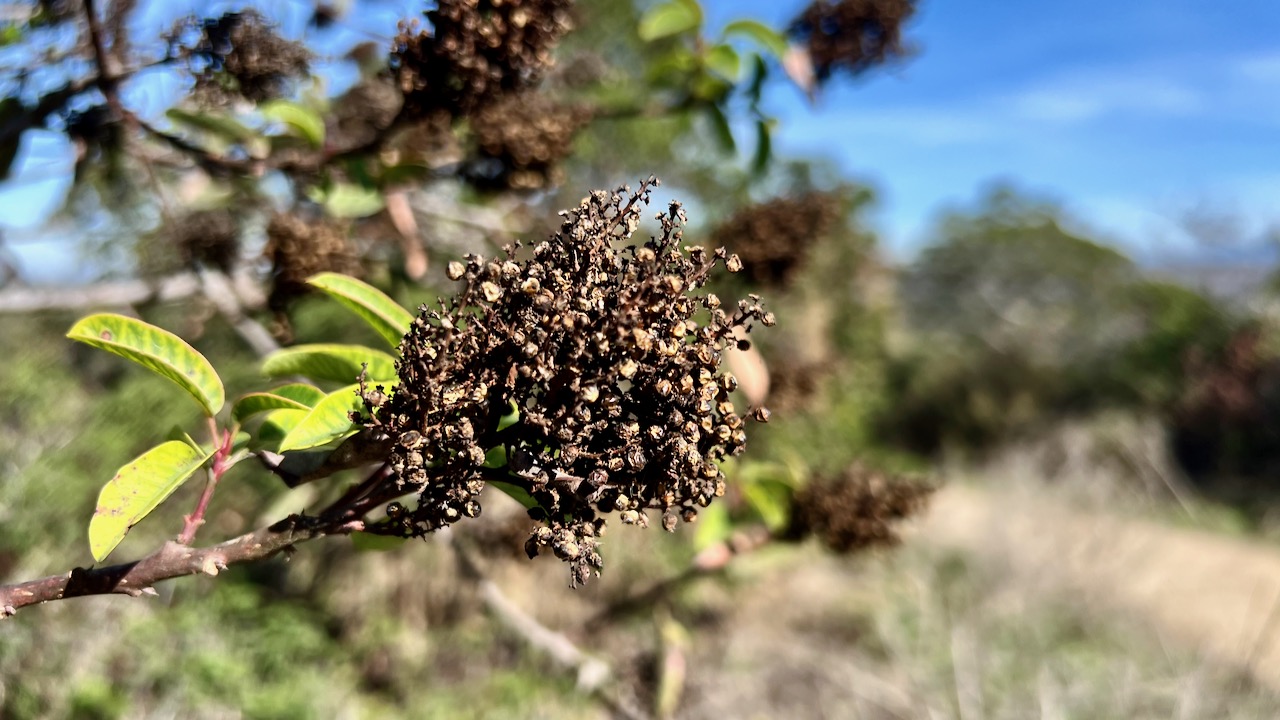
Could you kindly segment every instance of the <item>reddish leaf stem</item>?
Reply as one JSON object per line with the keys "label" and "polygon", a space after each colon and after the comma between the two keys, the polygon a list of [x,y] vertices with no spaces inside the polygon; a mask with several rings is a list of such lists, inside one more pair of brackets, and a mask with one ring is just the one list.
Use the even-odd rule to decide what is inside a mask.
{"label": "reddish leaf stem", "polygon": [[198,529],[204,522],[204,517],[214,492],[222,476],[227,470],[226,461],[231,453],[234,433],[229,430],[221,434],[215,420],[210,416],[209,421],[212,440],[216,448],[207,473],[207,482],[195,509],[191,514],[184,516],[184,527],[176,542],[182,545],[190,545],[194,539]]}

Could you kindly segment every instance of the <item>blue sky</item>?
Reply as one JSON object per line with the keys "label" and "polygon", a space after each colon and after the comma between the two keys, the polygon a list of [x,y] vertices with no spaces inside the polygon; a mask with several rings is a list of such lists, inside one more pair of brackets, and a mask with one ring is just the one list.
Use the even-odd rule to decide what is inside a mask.
{"label": "blue sky", "polygon": [[[793,89],[780,85],[770,91],[770,106],[783,120],[775,145],[782,155],[828,155],[848,173],[872,183],[881,193],[875,221],[893,255],[906,259],[921,245],[941,208],[970,205],[992,181],[1006,181],[1060,201],[1089,231],[1152,263],[1184,258],[1197,249],[1183,218],[1196,214],[1223,221],[1238,242],[1256,243],[1280,223],[1280,14],[1280,0],[1150,0],[1050,2],[993,2],[989,0],[925,0],[907,35],[921,52],[908,62],[855,83],[833,83],[813,108]],[[70,150],[52,134],[27,133],[21,181],[0,192],[3,225],[38,225],[69,179]],[[710,25],[746,15],[783,25],[802,3],[706,1]],[[305,17],[305,2],[290,2],[285,25]],[[165,6],[175,14],[193,2]],[[29,242],[17,246],[23,256],[32,252]],[[165,94],[153,84],[143,92]]]}
{"label": "blue sky", "polygon": [[[1273,0],[1200,1],[1180,0],[1077,0],[1073,2],[992,2],[988,0],[925,0],[909,34],[921,53],[905,65],[862,82],[835,87],[812,112],[792,97],[777,104],[784,121],[779,146],[784,153],[834,155],[846,171],[870,179],[882,192],[878,221],[896,255],[907,256],[924,241],[940,207],[971,205],[983,186],[1003,179],[1060,201],[1093,232],[1154,263],[1184,256],[1196,248],[1181,219],[1189,215],[1227,221],[1239,241],[1256,242],[1280,221],[1280,2]],[[781,21],[782,12],[771,3],[753,2],[750,9]]]}

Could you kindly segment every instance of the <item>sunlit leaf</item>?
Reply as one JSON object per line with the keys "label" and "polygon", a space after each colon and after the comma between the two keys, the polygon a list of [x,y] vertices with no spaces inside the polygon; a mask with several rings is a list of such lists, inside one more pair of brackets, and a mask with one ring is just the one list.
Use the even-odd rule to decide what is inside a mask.
{"label": "sunlit leaf", "polygon": [[326,190],[313,193],[312,199],[322,204],[328,214],[336,218],[359,218],[373,215],[381,211],[385,206],[385,201],[380,191],[376,188],[350,183],[336,183]]}
{"label": "sunlit leaf", "polygon": [[702,550],[725,540],[731,536],[733,529],[730,517],[724,503],[714,503],[704,509],[699,510],[698,517],[695,527],[693,543],[696,550]]}
{"label": "sunlit leaf", "polygon": [[277,409],[293,409],[309,411],[312,407],[298,401],[268,392],[260,392],[244,395],[235,402],[232,408],[232,419],[238,423],[242,422],[246,419],[255,415]]}
{"label": "sunlit leaf", "polygon": [[309,344],[290,347],[273,352],[263,361],[262,372],[270,377],[302,376],[316,380],[350,383],[358,379],[363,364],[367,364],[367,379],[372,384],[385,384],[396,378],[395,358],[385,352],[358,345],[330,344]]}
{"label": "sunlit leaf", "polygon": [[745,483],[742,488],[744,496],[752,508],[770,530],[776,532],[785,528],[789,520],[790,503],[793,491],[789,485],[782,481],[770,479],[763,479],[752,482]]}
{"label": "sunlit leaf", "polygon": [[722,44],[710,48],[705,55],[705,63],[709,70],[731,81],[737,81],[741,73],[741,60],[737,52],[731,46]]}
{"label": "sunlit leaf", "polygon": [[178,336],[134,318],[104,313],[89,316],[78,321],[67,333],[68,338],[124,357],[176,383],[194,397],[210,416],[215,415],[225,403],[225,393],[221,379],[207,359]]}
{"label": "sunlit leaf", "polygon": [[259,106],[259,110],[265,118],[286,125],[292,133],[306,140],[312,147],[319,148],[323,146],[325,138],[325,127],[323,118],[314,110],[298,103],[286,100],[279,99],[267,102]]}
{"label": "sunlit leaf", "polygon": [[519,408],[514,401],[508,401],[508,412],[501,416],[497,426],[497,431],[500,432],[517,423],[520,418]]}
{"label": "sunlit leaf", "polygon": [[89,526],[89,545],[95,561],[103,561],[132,528],[170,495],[212,456],[212,450],[200,450],[185,442],[176,440],[162,443],[123,466],[103,488]]}
{"label": "sunlit leaf", "polygon": [[286,434],[279,447],[280,452],[318,447],[353,434],[359,429],[351,419],[350,414],[363,408],[363,403],[358,393],[359,385],[350,385],[328,395],[309,411],[301,421]]}
{"label": "sunlit leaf", "polygon": [[0,27],[0,48],[15,44],[23,40],[26,34],[26,28],[22,25],[15,23]]}
{"label": "sunlit leaf", "polygon": [[300,403],[308,408],[314,407],[317,403],[325,397],[326,393],[315,386],[303,383],[293,383],[270,389],[269,393]]}
{"label": "sunlit leaf", "polygon": [[394,348],[398,348],[402,338],[407,334],[414,319],[414,315],[376,288],[352,277],[327,272],[315,275],[307,279],[308,284],[324,292],[361,317]]}
{"label": "sunlit leaf", "polygon": [[212,112],[191,112],[176,108],[167,111],[166,115],[174,122],[236,142],[246,142],[260,137],[257,132],[231,117]]}
{"label": "sunlit leaf", "polygon": [[723,37],[739,36],[744,37],[753,41],[776,58],[781,58],[787,51],[788,46],[786,38],[779,32],[758,21],[746,19],[729,22],[723,30]]}
{"label": "sunlit leaf", "polygon": [[278,447],[280,442],[309,414],[311,410],[287,409],[279,409],[268,412],[259,426],[253,446],[258,449]]}
{"label": "sunlit leaf", "polygon": [[700,5],[694,0],[671,0],[654,6],[644,13],[639,22],[638,33],[642,40],[648,42],[684,32],[697,28],[702,23],[702,13]]}

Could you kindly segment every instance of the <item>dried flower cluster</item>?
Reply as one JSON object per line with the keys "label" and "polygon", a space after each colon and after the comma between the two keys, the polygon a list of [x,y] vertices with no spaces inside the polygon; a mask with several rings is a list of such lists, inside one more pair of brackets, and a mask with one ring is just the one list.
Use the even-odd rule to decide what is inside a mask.
{"label": "dried flower cluster", "polygon": [[187,19],[187,25],[198,23],[200,36],[195,45],[184,53],[188,59],[199,59],[204,66],[196,69],[196,92],[210,102],[226,102],[238,95],[253,102],[261,102],[284,94],[288,81],[305,77],[309,72],[310,53],[302,44],[283,39],[260,13],[251,8],[203,20]]}
{"label": "dried flower cluster", "polygon": [[478,111],[470,121],[480,159],[471,178],[475,185],[497,189],[536,190],[557,184],[561,181],[560,162],[569,155],[576,132],[589,121],[590,115],[586,109],[561,104],[538,93],[524,92],[504,97]]}
{"label": "dried flower cluster", "polygon": [[915,12],[915,0],[815,0],[791,24],[788,33],[806,45],[818,82],[826,82],[836,71],[856,76],[876,66],[908,54],[902,42],[901,27]]}
{"label": "dried flower cluster", "polygon": [[267,243],[262,254],[272,265],[273,285],[269,302],[272,307],[280,309],[289,299],[308,292],[305,279],[319,272],[329,271],[353,275],[361,274],[357,254],[342,227],[331,221],[307,221],[293,214],[276,213],[269,221],[266,229]]}
{"label": "dried flower cluster", "polygon": [[784,197],[743,208],[713,232],[713,242],[731,248],[741,257],[744,267],[743,275],[752,283],[765,286],[782,287],[789,285],[797,269],[802,267],[812,245],[831,230],[840,217],[843,206],[838,196],[832,193],[810,192],[794,197]]}
{"label": "dried flower cluster", "polygon": [[796,541],[813,535],[830,549],[839,553],[847,553],[869,548],[897,544],[898,538],[894,525],[924,508],[934,488],[924,484],[854,465],[837,477],[829,479],[816,479],[797,492],[793,500],[792,515],[787,537]]}
{"label": "dried flower cluster", "polygon": [[[396,441],[390,462],[402,489],[418,491],[416,508],[392,504],[386,523],[371,530],[415,537],[480,513],[479,495],[487,482],[500,481],[522,488],[537,505],[529,513],[542,523],[525,544],[531,558],[545,547],[571,565],[573,583],[583,583],[602,566],[597,546],[608,513],[618,513],[623,524],[647,525],[646,509],[659,509],[666,530],[693,519],[726,489],[718,461],[745,449],[745,418],[730,399],[738,382],[720,368],[726,348],[739,344],[734,328],[774,324],[755,296],[727,306],[713,294],[697,294],[714,269],[740,270],[740,260],[724,251],[681,246],[684,211],[677,202],[659,216],[662,233],[639,246],[616,247],[635,233],[656,181],[650,179],[636,191],[594,192],[568,213],[558,234],[529,248],[518,241],[493,260],[472,255],[448,266],[449,277],[465,284],[460,292],[434,309],[424,308],[401,345],[398,388],[370,419]],[[756,408],[749,417],[767,420],[767,410]]]}
{"label": "dried flower cluster", "polygon": [[185,215],[169,229],[169,238],[179,253],[183,266],[203,265],[229,273],[235,264],[240,248],[240,227],[233,213],[226,209],[192,211]]}
{"label": "dried flower cluster", "polygon": [[569,11],[573,0],[440,0],[434,9],[426,13],[432,32],[420,30],[416,23],[402,24],[392,52],[392,64],[406,99],[406,108],[416,117],[444,109],[455,117],[466,116],[500,97],[532,87],[552,64],[551,51],[570,27]]}

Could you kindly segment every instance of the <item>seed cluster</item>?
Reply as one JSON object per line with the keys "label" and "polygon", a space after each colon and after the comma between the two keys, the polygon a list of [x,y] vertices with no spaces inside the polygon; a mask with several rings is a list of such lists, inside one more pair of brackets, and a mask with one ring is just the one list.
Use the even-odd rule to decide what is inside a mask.
{"label": "seed cluster", "polygon": [[266,227],[267,242],[263,252],[265,258],[271,262],[273,284],[269,302],[272,307],[279,309],[290,299],[309,291],[305,279],[317,273],[327,271],[356,275],[361,272],[356,252],[342,227],[332,221],[307,221],[294,214],[277,213],[271,217]]}
{"label": "seed cluster", "polygon": [[179,253],[184,266],[204,265],[227,272],[231,271],[239,254],[240,242],[240,228],[235,216],[227,209],[191,211],[169,229],[170,237]]}
{"label": "seed cluster", "polygon": [[392,64],[406,99],[406,109],[414,116],[426,115],[438,110],[445,110],[455,117],[466,116],[501,96],[533,87],[552,64],[551,51],[570,27],[569,11],[573,0],[440,0],[427,15],[432,32],[420,30],[417,23],[402,23],[393,47]]}
{"label": "seed cluster", "polygon": [[813,244],[831,230],[840,217],[842,206],[839,197],[832,193],[810,192],[794,197],[784,197],[746,207],[737,212],[712,233],[713,243],[727,246],[737,252],[743,261],[745,278],[754,284],[772,287],[787,287],[797,270],[802,267]]}
{"label": "seed cluster", "polygon": [[196,92],[210,102],[226,102],[238,95],[253,102],[259,102],[283,95],[289,81],[305,77],[309,72],[310,53],[302,44],[281,38],[267,20],[252,8],[198,21],[189,18],[188,24],[197,23],[201,34],[194,47],[184,53],[188,59],[199,59],[203,64],[196,72]]}
{"label": "seed cluster", "polygon": [[398,389],[369,419],[396,440],[390,463],[403,490],[419,492],[416,508],[392,504],[386,522],[372,531],[417,536],[480,513],[479,495],[487,482],[506,482],[531,496],[531,516],[542,522],[525,544],[531,558],[545,548],[570,564],[573,584],[586,582],[602,565],[597,543],[610,512],[625,524],[648,525],[647,509],[659,510],[663,527],[673,531],[680,519],[689,522],[726,489],[718,461],[745,449],[747,419],[767,420],[767,411],[758,407],[745,418],[730,399],[738,381],[720,368],[726,348],[740,343],[734,329],[774,323],[755,295],[729,306],[714,295],[697,293],[715,269],[740,270],[741,261],[725,251],[681,246],[685,213],[678,202],[657,215],[662,232],[641,245],[616,246],[634,235],[657,180],[649,179],[637,190],[595,191],[565,217],[559,233],[531,247],[518,241],[492,260],[473,255],[448,265],[448,276],[465,284],[458,294],[433,309],[424,307],[402,343]]}
{"label": "seed cluster", "polygon": [[916,0],[815,0],[790,24],[789,34],[807,45],[817,81],[824,82],[836,72],[845,72],[854,77],[874,67],[907,54],[901,35],[901,27],[914,13]]}
{"label": "seed cluster", "polygon": [[589,121],[589,112],[582,108],[564,105],[535,92],[523,92],[502,98],[478,111],[470,121],[480,159],[470,179],[478,186],[495,189],[536,190],[558,184],[561,180],[560,162],[569,155],[576,132]]}
{"label": "seed cluster", "polygon": [[848,553],[868,548],[894,545],[899,541],[895,526],[898,522],[921,511],[934,490],[933,486],[853,465],[836,478],[816,479],[798,491],[793,499],[792,513],[787,537],[797,541],[813,535],[835,553]]}

